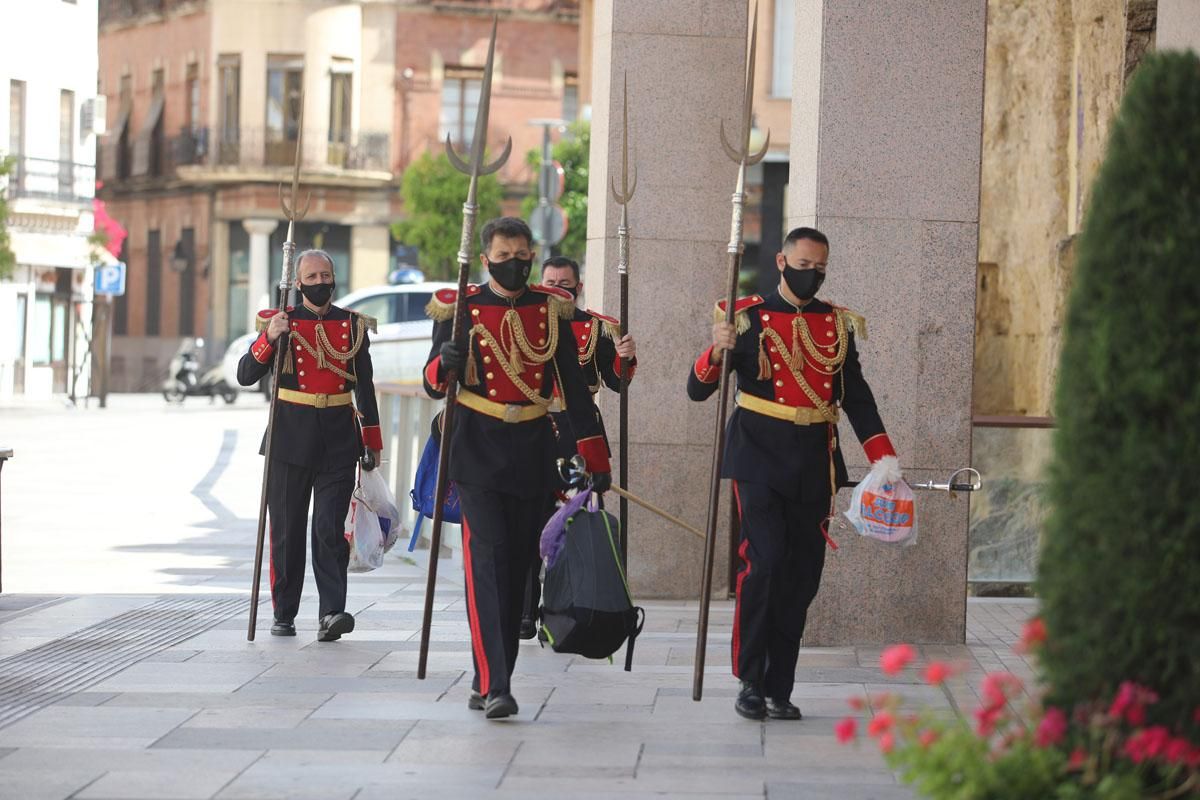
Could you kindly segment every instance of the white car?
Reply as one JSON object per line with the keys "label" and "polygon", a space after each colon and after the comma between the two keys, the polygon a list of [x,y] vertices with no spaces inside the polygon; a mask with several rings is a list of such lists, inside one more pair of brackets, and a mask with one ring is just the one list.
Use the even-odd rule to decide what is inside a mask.
{"label": "white car", "polygon": [[[334,301],[339,307],[369,315],[378,321],[378,332],[371,335],[371,355],[374,368],[374,380],[418,384],[422,382],[422,374],[432,343],[432,321],[425,315],[425,308],[435,291],[445,288],[455,288],[455,284],[446,282],[424,282],[371,287],[354,291]],[[227,383],[237,387],[237,364],[257,337],[258,333],[249,333],[232,340],[223,359],[223,372]]]}

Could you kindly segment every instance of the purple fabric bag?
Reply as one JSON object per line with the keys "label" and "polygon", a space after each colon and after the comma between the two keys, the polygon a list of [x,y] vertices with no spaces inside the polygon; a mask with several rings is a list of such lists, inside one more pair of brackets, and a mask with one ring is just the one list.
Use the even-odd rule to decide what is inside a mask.
{"label": "purple fabric bag", "polygon": [[591,490],[587,489],[578,493],[559,508],[545,525],[540,538],[539,550],[547,569],[553,567],[561,552],[566,531],[566,525],[569,518],[578,512],[591,500],[591,510],[596,510],[597,504]]}

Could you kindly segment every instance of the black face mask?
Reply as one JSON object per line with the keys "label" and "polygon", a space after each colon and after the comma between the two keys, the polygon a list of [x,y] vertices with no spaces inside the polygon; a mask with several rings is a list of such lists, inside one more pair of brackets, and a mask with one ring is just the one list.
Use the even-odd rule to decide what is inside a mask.
{"label": "black face mask", "polygon": [[784,271],[784,279],[789,290],[800,300],[810,300],[815,296],[825,277],[823,273],[815,269],[798,269],[786,264]]}
{"label": "black face mask", "polygon": [[312,305],[317,308],[323,307],[331,300],[335,287],[335,283],[320,283],[316,284],[301,284],[300,291],[306,300]]}
{"label": "black face mask", "polygon": [[501,262],[488,261],[489,272],[499,285],[507,291],[514,292],[520,290],[526,286],[532,267],[532,259],[521,260],[514,257]]}
{"label": "black face mask", "polygon": [[578,299],[579,293],[579,288],[577,284],[576,286],[572,287],[558,287],[561,289],[571,294],[573,298]]}

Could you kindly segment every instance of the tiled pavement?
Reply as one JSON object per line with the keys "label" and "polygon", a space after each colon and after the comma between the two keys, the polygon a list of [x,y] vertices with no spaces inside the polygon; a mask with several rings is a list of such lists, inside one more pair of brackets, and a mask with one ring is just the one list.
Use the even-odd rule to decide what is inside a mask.
{"label": "tiled pavement", "polygon": [[[923,656],[963,661],[971,671],[945,692],[921,685],[915,667],[899,679],[887,679],[877,670],[879,648],[806,648],[801,655],[795,699],[806,715],[801,723],[748,723],[732,713],[735,683],[728,673],[731,606],[723,602],[714,606],[704,702],[690,698],[696,604],[651,601],[631,674],[614,664],[561,655],[525,642],[513,687],[522,711],[514,720],[489,723],[468,708],[470,652],[457,570],[445,567],[427,680],[416,680],[417,631],[424,585],[421,568],[397,559],[376,574],[352,577],[358,630],[338,643],[315,643],[315,624],[302,625],[297,639],[271,638],[263,627],[255,643],[246,642],[244,614],[231,617],[204,632],[165,647],[120,671],[0,729],[0,798],[31,800],[42,798],[312,798],[320,800],[486,796],[607,797],[910,798],[870,746],[838,746],[832,734],[834,722],[849,713],[848,696],[897,690],[910,700],[939,708],[972,704],[979,675],[988,668],[1029,668],[1007,650],[1032,606],[1020,601],[972,601],[966,647],[922,647]],[[54,598],[20,610],[22,596],[0,596],[0,640],[9,654],[72,632],[82,625],[158,599],[146,596]]]}
{"label": "tiled pavement", "polygon": [[[911,798],[871,747],[839,746],[831,733],[852,695],[891,690],[943,710],[971,707],[983,671],[1005,667],[1027,675],[1030,665],[1009,650],[1032,606],[1028,601],[971,601],[966,646],[921,648],[923,657],[962,661],[970,671],[943,691],[921,685],[917,668],[888,680],[877,669],[880,648],[808,648],[801,655],[795,700],[806,713],[802,723],[747,723],[732,712],[735,682],[728,672],[731,605],[714,604],[703,702],[690,700],[696,604],[647,601],[647,628],[637,646],[634,672],[524,644],[513,687],[522,711],[514,720],[490,723],[466,708],[470,655],[458,564],[442,566],[429,677],[416,680],[417,637],[424,586],[424,569],[395,556],[378,572],[351,577],[350,600],[359,628],[340,643],[316,644],[312,582],[306,589],[299,638],[245,640],[245,615],[238,613],[193,636],[159,622],[129,637],[154,644],[104,671],[104,660],[119,656],[85,633],[128,612],[191,596],[209,600],[246,596],[261,461],[256,456],[262,406],[162,408],[156,399],[115,397],[107,412],[5,411],[9,440],[19,454],[4,472],[5,590],[0,597],[0,800],[172,798],[317,798],[321,800],[485,797],[686,797],[848,800]],[[13,665],[35,666],[45,652],[47,670],[99,680],[65,680],[38,698],[42,706],[4,726],[4,697],[35,697]],[[146,469],[162,461],[165,441],[176,454],[170,469]]]}

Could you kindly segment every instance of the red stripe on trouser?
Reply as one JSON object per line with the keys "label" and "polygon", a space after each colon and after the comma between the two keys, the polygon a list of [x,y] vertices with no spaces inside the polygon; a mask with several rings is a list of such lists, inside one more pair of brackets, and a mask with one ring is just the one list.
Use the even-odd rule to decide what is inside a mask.
{"label": "red stripe on trouser", "polygon": [[471,634],[473,651],[479,672],[480,684],[479,690],[481,695],[488,695],[490,679],[490,671],[482,638],[476,602],[470,542],[470,530],[468,522],[464,514],[462,521],[463,555],[466,578],[466,585],[469,623]]}
{"label": "red stripe on trouser", "polygon": [[[739,572],[736,585],[735,600],[735,612],[732,636],[732,669],[734,676],[740,678],[739,669],[740,641],[740,621],[742,606],[742,586],[745,578],[750,572],[751,564],[747,554],[749,539],[745,537],[738,550],[739,557],[744,561],[744,567]],[[737,481],[732,482],[735,501],[738,509],[740,525],[745,526]]]}

